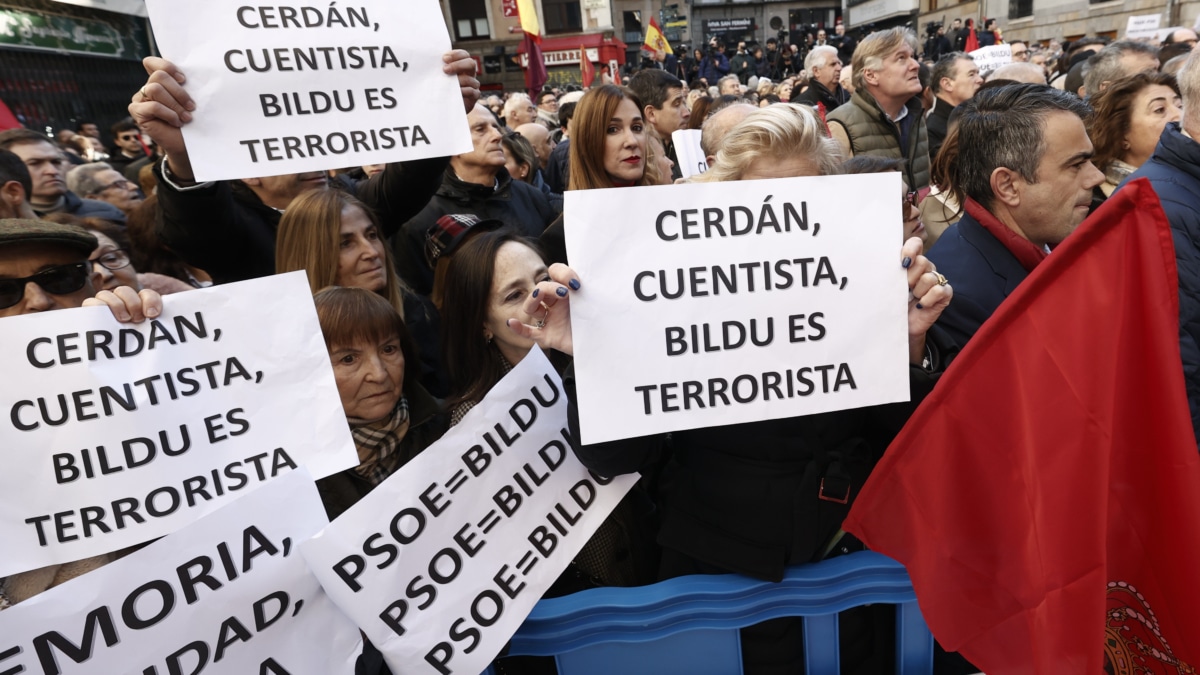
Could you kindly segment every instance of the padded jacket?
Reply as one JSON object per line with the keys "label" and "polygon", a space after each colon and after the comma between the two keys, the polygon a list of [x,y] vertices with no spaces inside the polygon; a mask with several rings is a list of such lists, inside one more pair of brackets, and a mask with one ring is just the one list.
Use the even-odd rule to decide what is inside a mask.
{"label": "padded jacket", "polygon": [[1122,184],[1144,177],[1149,179],[1158,196],[1171,225],[1177,265],[1180,320],[1180,347],[1188,400],[1194,429],[1200,442],[1200,143],[1183,135],[1179,122],[1167,124],[1150,160],[1127,178]]}

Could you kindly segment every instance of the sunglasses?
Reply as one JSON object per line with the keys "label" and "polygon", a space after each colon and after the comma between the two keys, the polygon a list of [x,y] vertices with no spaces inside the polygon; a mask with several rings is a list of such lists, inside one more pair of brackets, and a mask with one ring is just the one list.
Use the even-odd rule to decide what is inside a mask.
{"label": "sunglasses", "polygon": [[8,278],[0,279],[0,309],[6,309],[19,303],[24,296],[26,285],[31,282],[35,283],[50,295],[67,295],[78,291],[84,287],[90,276],[92,266],[87,262],[76,263],[51,267],[26,278]]}

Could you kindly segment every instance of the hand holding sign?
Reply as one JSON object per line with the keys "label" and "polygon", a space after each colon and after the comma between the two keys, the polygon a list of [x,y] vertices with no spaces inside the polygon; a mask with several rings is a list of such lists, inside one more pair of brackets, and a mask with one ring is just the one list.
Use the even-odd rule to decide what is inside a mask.
{"label": "hand holding sign", "polygon": [[109,307],[117,321],[122,322],[141,323],[148,318],[152,319],[160,315],[162,311],[162,297],[158,292],[148,289],[137,291],[127,286],[121,286],[111,290],[103,290],[93,298],[86,299],[83,303],[83,307],[102,306]]}
{"label": "hand holding sign", "polygon": [[906,241],[902,249],[902,266],[906,268],[910,292],[908,318],[910,350],[910,363],[919,364],[923,358],[925,343],[925,336],[950,302],[953,294],[952,289],[945,277],[936,272],[934,264],[922,255],[923,242],[919,237],[913,237]]}
{"label": "hand holding sign", "polygon": [[542,349],[553,349],[568,355],[573,354],[573,347],[570,318],[570,292],[579,290],[581,286],[577,273],[566,265],[557,262],[547,270],[552,280],[540,282],[524,303],[523,310],[527,315],[541,317],[536,325],[521,324],[517,319],[509,319],[507,325],[515,332],[523,337],[534,340]]}
{"label": "hand holding sign", "polygon": [[[227,0],[206,3],[153,0],[147,6],[164,54],[174,60],[146,60],[150,80],[133,98],[129,113],[154,138],[164,137],[172,171],[180,178],[192,179],[191,164],[200,180],[216,180],[320,171],[336,166],[386,163],[455,154],[470,148],[462,113],[449,101],[460,99],[469,110],[480,96],[471,58],[461,49],[442,53],[449,44],[438,4],[425,0],[401,6],[381,0],[361,0],[352,6],[246,6]],[[417,96],[430,105],[402,108],[400,102]],[[397,41],[400,26],[424,26]],[[190,93],[182,91],[185,71],[192,80]],[[190,149],[183,148],[182,137],[191,139]]]}
{"label": "hand holding sign", "polygon": [[[146,84],[133,95],[128,111],[140,130],[153,139],[166,155],[173,176],[187,182],[193,181],[194,177],[181,128],[192,120],[192,113],[197,107],[183,86],[187,78],[174,63],[159,57],[146,57],[142,63],[149,76]],[[443,54],[443,72],[456,77],[460,88],[465,110],[471,110],[480,97],[479,82],[475,77],[476,63],[465,50],[455,49]]]}

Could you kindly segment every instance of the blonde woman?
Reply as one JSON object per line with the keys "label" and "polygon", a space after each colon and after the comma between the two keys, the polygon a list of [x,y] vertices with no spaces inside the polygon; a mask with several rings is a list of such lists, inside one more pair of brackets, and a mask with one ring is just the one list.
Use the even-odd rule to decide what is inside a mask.
{"label": "blonde woman", "polygon": [[771,178],[837,174],[844,158],[836,142],[826,136],[821,122],[809,107],[796,104],[779,104],[753,111],[727,134],[717,149],[714,163],[708,171],[692,179],[693,182],[719,182]]}

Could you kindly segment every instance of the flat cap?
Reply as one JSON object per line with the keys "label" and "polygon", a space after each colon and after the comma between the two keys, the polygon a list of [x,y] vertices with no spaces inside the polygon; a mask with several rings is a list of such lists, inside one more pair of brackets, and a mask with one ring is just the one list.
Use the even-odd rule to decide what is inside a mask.
{"label": "flat cap", "polygon": [[0,246],[27,243],[39,243],[57,245],[76,250],[87,256],[98,246],[97,240],[92,234],[77,226],[32,219],[0,219]]}

